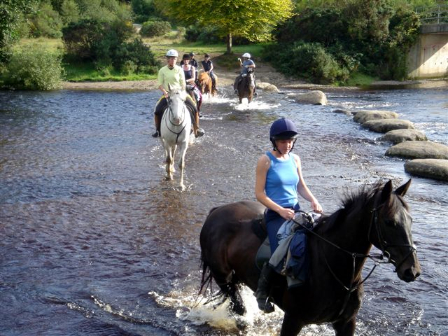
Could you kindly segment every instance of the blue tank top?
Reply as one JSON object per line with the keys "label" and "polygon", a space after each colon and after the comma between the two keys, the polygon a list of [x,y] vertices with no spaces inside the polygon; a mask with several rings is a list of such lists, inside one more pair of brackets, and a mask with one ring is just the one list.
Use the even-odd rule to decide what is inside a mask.
{"label": "blue tank top", "polygon": [[298,202],[297,186],[299,182],[299,175],[298,175],[296,162],[291,154],[289,156],[287,160],[278,160],[272,153],[268,152],[266,154],[270,160],[270,167],[267,173],[265,188],[266,195],[274,202],[283,207],[294,207]]}

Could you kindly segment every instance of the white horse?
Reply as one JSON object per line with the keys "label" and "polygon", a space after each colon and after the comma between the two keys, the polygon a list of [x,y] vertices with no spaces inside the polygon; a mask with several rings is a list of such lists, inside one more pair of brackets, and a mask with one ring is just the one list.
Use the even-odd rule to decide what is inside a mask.
{"label": "white horse", "polygon": [[185,103],[187,98],[187,94],[185,90],[177,89],[170,89],[169,91],[168,106],[163,115],[161,123],[161,139],[165,150],[166,158],[166,180],[173,180],[174,164],[175,151],[178,149],[180,157],[179,161],[180,175],[180,186],[182,191],[185,190],[185,186],[183,182],[183,176],[185,164],[185,155],[190,141],[191,127],[192,125],[190,113]]}

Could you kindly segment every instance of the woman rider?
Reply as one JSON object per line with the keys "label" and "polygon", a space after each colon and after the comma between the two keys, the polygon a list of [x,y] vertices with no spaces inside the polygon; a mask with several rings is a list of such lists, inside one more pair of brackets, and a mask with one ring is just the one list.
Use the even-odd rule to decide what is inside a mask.
{"label": "woman rider", "polygon": [[[277,120],[271,125],[270,132],[270,139],[274,148],[267,152],[260,157],[257,163],[256,172],[255,195],[258,201],[267,207],[265,217],[270,245],[272,254],[278,246],[277,233],[283,222],[294,218],[294,213],[300,209],[298,198],[298,194],[311,203],[312,209],[317,212],[322,212],[322,208],[318,201],[308,188],[302,174],[301,161],[299,156],[291,152],[298,136],[298,132],[293,122],[288,119],[282,118]],[[272,303],[268,301],[268,293],[272,276],[274,271],[266,262],[261,272],[256,293],[259,309],[267,313],[274,311]]]}
{"label": "woman rider", "polygon": [[[163,114],[168,106],[167,98],[169,97],[168,91],[171,89],[180,89],[185,90],[186,88],[185,76],[181,67],[176,64],[178,53],[176,50],[172,49],[166,52],[167,65],[161,68],[158,73],[158,79],[159,89],[162,91],[163,95],[156,104],[154,115],[154,119],[156,128],[156,132],[151,136],[156,137],[160,136],[160,126]],[[188,94],[185,102],[192,116],[192,122],[196,137],[202,136],[205,132],[199,128],[197,121],[198,118],[193,117],[198,114],[196,106],[191,97]]]}
{"label": "woman rider", "polygon": [[197,104],[197,108],[199,114],[202,103],[202,95],[200,91],[197,87],[195,83],[196,83],[196,72],[195,67],[190,64],[191,56],[188,54],[184,54],[182,60],[182,68],[184,72],[186,83],[187,92],[190,94],[194,94]]}

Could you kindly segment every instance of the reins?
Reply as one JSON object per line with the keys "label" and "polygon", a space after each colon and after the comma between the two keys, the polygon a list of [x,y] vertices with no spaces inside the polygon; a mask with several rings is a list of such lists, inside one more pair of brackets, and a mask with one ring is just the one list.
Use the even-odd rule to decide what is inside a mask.
{"label": "reins", "polygon": [[[412,253],[417,249],[413,246],[408,244],[398,244],[392,245],[387,243],[383,236],[380,228],[378,224],[378,210],[385,205],[384,203],[379,206],[374,208],[369,212],[373,214],[370,221],[368,233],[368,242],[373,245],[370,238],[372,228],[375,227],[377,232],[382,254],[377,255],[371,254],[354,253],[342,248],[314,231],[303,224],[293,219],[291,220],[302,227],[308,232],[340,251],[351,256],[352,260],[352,273],[349,286],[346,286],[338,277],[334,272],[328,262],[327,257],[323,254],[327,268],[336,280],[347,292],[344,302],[337,318],[342,315],[348,303],[351,294],[359,288],[373,273],[377,266],[378,266],[382,263],[392,263],[398,268],[408,257]],[[366,277],[359,282],[355,282],[356,262],[357,257],[365,259],[368,258],[374,262],[373,266]],[[398,266],[394,264],[396,262],[390,258],[390,253],[386,251],[386,248],[392,246],[404,246],[410,247],[410,251],[406,257],[400,262]],[[380,261],[384,259],[385,253],[387,260],[384,262]]]}

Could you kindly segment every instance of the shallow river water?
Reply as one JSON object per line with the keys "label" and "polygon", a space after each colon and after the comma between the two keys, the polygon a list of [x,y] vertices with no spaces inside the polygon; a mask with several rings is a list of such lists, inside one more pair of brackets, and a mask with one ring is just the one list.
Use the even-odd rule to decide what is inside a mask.
{"label": "shallow river water", "polygon": [[[383,156],[389,145],[376,140],[381,135],[364,130],[349,117],[333,110],[385,109],[398,112],[402,118],[410,120],[432,140],[448,144],[448,84],[439,87],[386,90],[327,92],[329,106],[298,105],[285,94],[262,94],[250,105],[238,105],[234,96],[224,88],[222,96],[205,101],[201,123],[207,134],[189,147],[186,160],[186,192],[178,192],[176,182],[164,181],[163,151],[159,139],[153,139],[152,107],[158,99],[158,92],[64,91],[45,93],[0,91],[0,335],[277,335],[283,314],[262,315],[258,312],[253,296],[246,288],[244,296],[249,312],[237,321],[227,314],[225,307],[214,309],[197,294],[201,277],[200,264],[199,231],[211,207],[245,199],[254,200],[254,170],[258,157],[269,148],[268,130],[270,123],[279,116],[286,116],[297,122],[301,135],[294,150],[302,157],[304,177],[328,214],[336,210],[345,191],[358,189],[363,184],[392,179],[396,187],[409,179],[403,168],[404,160]],[[357,335],[448,335],[448,272],[447,183],[414,177],[406,198],[414,218],[413,234],[423,273],[414,283],[404,283],[398,279],[391,265],[381,265],[366,282],[364,301],[358,317]],[[305,328],[300,335],[334,335],[331,326],[312,326]],[[310,209],[304,200],[301,207]]]}

